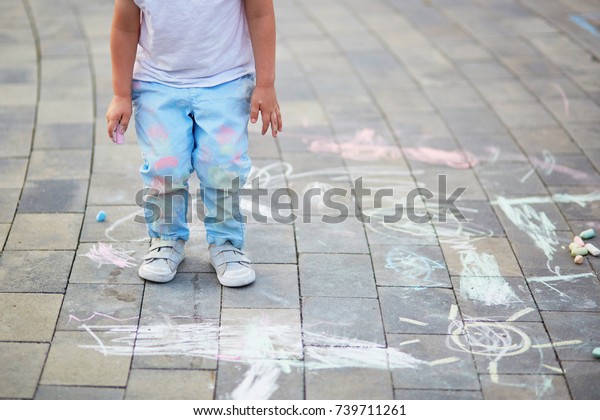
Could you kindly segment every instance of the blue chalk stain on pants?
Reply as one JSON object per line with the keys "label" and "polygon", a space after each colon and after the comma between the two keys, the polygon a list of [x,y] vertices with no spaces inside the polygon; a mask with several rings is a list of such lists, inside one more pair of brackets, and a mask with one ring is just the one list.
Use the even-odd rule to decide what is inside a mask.
{"label": "blue chalk stain on pants", "polygon": [[[176,88],[153,82],[134,81],[132,93],[138,142],[144,158],[140,173],[146,188],[143,201],[149,236],[172,240],[189,240],[188,216],[188,179],[194,171],[200,180],[202,197],[204,205],[206,236],[208,244],[221,245],[228,241],[238,248],[243,248],[246,231],[239,215],[239,190],[245,183],[251,168],[251,161],[247,153],[248,145],[248,123],[250,111],[250,99],[254,85],[254,75],[248,75],[239,79],[212,87],[194,88]],[[176,162],[176,165],[165,165],[164,162]]]}

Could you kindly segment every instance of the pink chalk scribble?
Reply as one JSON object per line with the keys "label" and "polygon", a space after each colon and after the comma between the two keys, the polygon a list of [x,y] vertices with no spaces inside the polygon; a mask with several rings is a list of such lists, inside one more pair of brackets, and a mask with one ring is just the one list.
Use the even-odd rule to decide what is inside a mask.
{"label": "pink chalk scribble", "polygon": [[376,130],[366,128],[356,132],[354,136],[340,137],[340,143],[335,143],[331,138],[319,137],[312,139],[304,139],[303,141],[309,144],[308,148],[309,152],[318,153],[322,152],[339,154],[342,158],[359,161],[371,161],[383,159],[393,160],[401,157],[401,153],[398,147],[390,144],[381,136],[376,135]]}
{"label": "pink chalk scribble", "polygon": [[238,135],[238,134],[233,128],[226,126],[222,126],[217,134],[216,139],[218,143],[222,145],[231,143]]}
{"label": "pink chalk scribble", "polygon": [[159,170],[170,168],[177,167],[178,163],[178,159],[174,156],[167,156],[169,157],[164,157],[158,160],[155,164],[156,169]]}
{"label": "pink chalk scribble", "polygon": [[138,265],[134,263],[135,259],[128,254],[135,252],[133,251],[127,251],[120,249],[113,248],[113,246],[102,243],[98,243],[96,247],[94,244],[88,253],[82,255],[97,263],[99,268],[103,265],[114,265],[120,268],[125,268]]}
{"label": "pink chalk scribble", "polygon": [[148,135],[150,138],[159,140],[164,141],[168,140],[169,135],[164,126],[157,124],[150,126],[148,130]]}
{"label": "pink chalk scribble", "polygon": [[458,150],[445,150],[422,146],[420,147],[408,147],[402,149],[407,158],[433,164],[439,164],[446,165],[452,168],[461,169],[465,169],[472,168],[478,164],[479,160],[475,155],[468,151]]}

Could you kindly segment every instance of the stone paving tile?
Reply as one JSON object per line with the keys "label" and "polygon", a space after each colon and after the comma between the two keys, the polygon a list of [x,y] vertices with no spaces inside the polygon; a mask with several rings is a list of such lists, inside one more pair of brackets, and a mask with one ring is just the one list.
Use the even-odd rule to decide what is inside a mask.
{"label": "stone paving tile", "polygon": [[528,282],[534,297],[540,310],[546,311],[587,311],[596,312],[600,311],[600,282],[596,276],[590,273],[588,276],[582,275],[571,280],[545,281],[532,281],[528,277]]}
{"label": "stone paving tile", "polygon": [[295,228],[297,245],[297,249],[299,253],[313,252],[318,253],[368,253],[367,243],[362,223],[354,217],[350,217],[346,219],[340,219],[338,223],[326,223],[319,219],[314,218],[310,223],[305,223],[295,222]]}
{"label": "stone paving tile", "polygon": [[[389,373],[382,369],[378,370],[355,367],[351,368],[325,369],[313,369],[306,367],[306,400],[378,400],[393,399],[393,395],[392,382]],[[311,353],[307,353],[307,363],[309,367],[312,361]],[[352,383],[353,387],[340,386],[345,383]]]}
{"label": "stone paving tile", "polygon": [[0,329],[0,341],[22,341],[49,342],[52,338],[58,314],[60,310],[63,296],[59,294],[7,293],[0,293],[0,317],[3,321],[3,325]]}
{"label": "stone paving tile", "polygon": [[0,398],[7,399],[31,399],[35,394],[39,379],[48,351],[49,345],[45,343],[2,343],[0,345]]}
{"label": "stone paving tile", "polygon": [[3,131],[3,135],[0,139],[0,158],[18,158],[27,157],[30,151],[32,134],[32,126],[28,125],[15,124],[7,127]]}
{"label": "stone paving tile", "polygon": [[104,354],[104,343],[110,343],[115,335],[108,332],[94,330],[93,335],[85,331],[57,331],[53,339],[48,356],[40,381],[40,385],[77,385],[81,386],[122,387],[126,385],[129,373],[133,348],[133,339],[130,343],[122,342],[120,348],[124,351],[118,355]]}
{"label": "stone paving tile", "polygon": [[[595,170],[588,159],[583,155],[554,155],[555,164],[551,166],[540,164],[538,170],[543,182],[549,186],[572,185],[580,186],[588,184],[591,185],[600,185],[600,175]],[[542,161],[543,157],[539,156],[537,161]]]}
{"label": "stone paving tile", "polygon": [[502,196],[508,196],[547,195],[547,190],[532,166],[524,163],[500,162],[491,167],[482,167],[477,170],[482,187],[491,197]]}
{"label": "stone paving tile", "polygon": [[301,254],[299,262],[301,292],[303,296],[344,297],[359,297],[376,298],[377,294],[371,261],[369,255],[343,254]]}
{"label": "stone paving tile", "polygon": [[447,344],[450,337],[445,335],[420,335],[388,334],[388,341],[390,348],[396,349],[414,358],[412,367],[409,361],[406,366],[391,369],[394,388],[411,389],[465,390],[479,390],[480,386],[476,375],[475,365],[471,356],[468,352],[452,351],[451,347]]}
{"label": "stone paving tile", "polygon": [[[77,251],[74,263],[69,278],[69,284],[82,283],[97,283],[117,285],[118,284],[134,284],[138,285],[143,284],[144,280],[139,277],[137,273],[140,264],[148,248],[146,244],[130,243],[99,243],[95,244],[85,243],[81,243]],[[105,258],[98,257],[100,250],[107,250],[108,253],[116,254],[119,258],[115,260],[109,261]],[[130,257],[125,260],[125,256]],[[116,263],[124,265],[122,267]]]}
{"label": "stone paving tile", "polygon": [[561,369],[543,324],[536,322],[479,322],[466,322],[462,328],[458,327],[457,332],[464,332],[465,335],[453,335],[451,340],[452,348],[462,351],[471,351],[474,357],[478,372],[482,373],[499,374],[553,374],[560,373]]}
{"label": "stone paving tile", "polygon": [[515,142],[509,134],[482,134],[478,135],[462,135],[457,137],[457,141],[466,153],[471,153],[477,160],[472,164],[487,165],[493,166],[498,162],[503,162],[507,161],[512,162],[517,161],[522,162],[526,162],[526,157],[519,147],[518,143]]}
{"label": "stone paving tile", "polygon": [[[146,226],[143,216],[143,209],[137,206],[95,206],[87,205],[82,230],[79,242],[141,242],[149,244],[149,240]],[[96,221],[97,214],[101,211],[105,211],[106,219],[102,222]]]}
{"label": "stone paving tile", "polygon": [[11,226],[9,223],[2,223],[4,224],[0,224],[0,244],[2,245],[2,249],[3,249]]}
{"label": "stone paving tile", "polygon": [[140,369],[132,369],[125,393],[125,399],[134,400],[209,400],[213,399],[216,375],[214,371],[178,370],[162,370]]}
{"label": "stone paving tile", "polygon": [[574,400],[596,400],[600,399],[600,390],[596,384],[600,373],[600,365],[596,362],[586,363],[588,362],[563,362],[563,366],[568,384]]}
{"label": "stone paving tile", "polygon": [[394,392],[396,400],[482,400],[483,398],[481,391],[443,390],[425,390],[421,389],[417,390],[401,389],[396,389]]}
{"label": "stone paving tile", "polygon": [[296,265],[286,264],[254,264],[257,280],[252,284],[242,288],[224,288],[222,303],[223,307],[251,308],[299,308],[298,270]]}
{"label": "stone paving tile", "polygon": [[244,248],[249,257],[254,263],[269,264],[297,264],[295,240],[294,242],[294,228],[290,225],[270,225],[260,224],[256,225],[250,224],[246,228],[246,243]]}
{"label": "stone paving tile", "polygon": [[538,127],[556,126],[557,124],[551,114],[549,114],[538,102],[534,102],[530,103],[494,104],[494,110],[507,127],[511,128]]}
{"label": "stone paving tile", "polygon": [[113,324],[116,320],[120,321],[127,320],[129,324],[137,324],[137,318],[139,317],[143,287],[139,285],[79,284],[70,284],[67,289],[57,325],[57,330],[81,330],[84,324],[89,327],[100,327]]}
{"label": "stone paving tile", "polygon": [[454,276],[459,275],[467,277],[494,277],[503,276],[518,277],[522,275],[519,265],[511,248],[511,244],[506,238],[498,237],[482,237],[475,240],[471,241],[467,249],[463,249],[450,243],[446,243],[442,241],[442,248],[444,256],[450,275]]}
{"label": "stone paving tile", "polygon": [[35,394],[35,399],[38,400],[121,400],[124,396],[124,388],[92,387],[68,386],[40,385]]}
{"label": "stone paving tile", "polygon": [[370,246],[377,285],[384,286],[440,287],[452,287],[440,247],[435,246]]}
{"label": "stone paving tile", "polygon": [[[554,187],[552,186],[548,188],[552,194],[562,196],[567,195],[564,201],[557,202],[557,205],[567,221],[574,220],[584,220],[588,218],[592,215],[600,214],[600,200],[596,198],[598,186],[566,186]],[[583,203],[576,199],[581,196]]]}
{"label": "stone paving tile", "polygon": [[490,321],[505,321],[516,316],[518,321],[541,321],[541,319],[530,291],[525,280],[519,277],[488,278],[484,277],[452,277],[454,289],[461,312],[465,320]]}
{"label": "stone paving tile", "polygon": [[545,150],[553,154],[564,154],[576,152],[576,145],[564,129],[557,127],[542,127],[538,128],[519,128],[511,129],[511,132],[519,145],[528,154],[538,155]]}
{"label": "stone paving tile", "polygon": [[596,123],[584,123],[570,124],[566,123],[565,128],[574,141],[584,150],[596,149],[600,148],[600,144],[598,144],[597,139],[600,132],[600,124]]}
{"label": "stone paving tile", "polygon": [[236,360],[271,359],[296,360],[302,358],[302,342],[300,320],[300,311],[296,309],[250,309],[224,308],[221,312],[221,320],[219,356],[225,360],[231,359]]}
{"label": "stone paving tile", "polygon": [[64,213],[60,214],[41,213],[39,214],[17,214],[11,230],[11,233],[6,244],[6,249],[13,250],[72,250],[76,249],[82,218],[81,214]]}
{"label": "stone paving tile", "polygon": [[[219,364],[215,395],[215,399],[220,400],[245,399],[299,400],[304,399],[304,370],[300,364],[292,364],[288,361],[264,360],[249,361],[245,363],[225,360],[221,360]],[[272,388],[266,387],[262,389],[248,389],[243,383],[244,379],[266,372],[270,373],[274,379],[274,384]]]}
{"label": "stone paving tile", "polygon": [[34,143],[34,149],[55,149],[78,148],[90,148],[92,145],[92,124],[73,123],[65,122],[66,123],[48,124],[38,124],[36,127]]}
{"label": "stone paving tile", "polygon": [[0,159],[0,188],[21,188],[23,184],[24,179],[27,166],[27,160],[22,158],[9,158],[7,159]]}
{"label": "stone paving tile", "polygon": [[[102,173],[94,174],[91,180],[88,198],[88,205],[132,205],[136,203],[136,196],[144,187],[138,172],[133,172],[128,174],[108,173]],[[116,178],[120,181],[115,183]]]}
{"label": "stone paving tile", "polygon": [[379,346],[384,344],[383,324],[377,299],[353,298],[305,297],[302,302],[302,314],[304,333],[304,344],[310,345],[324,346],[328,345],[341,346]]}
{"label": "stone paving tile", "polygon": [[[474,169],[460,169],[446,168],[436,172],[430,171],[423,175],[418,177],[418,181],[431,191],[435,197],[431,200],[442,200],[449,199],[454,193],[459,194],[460,200],[484,200],[488,198],[482,187],[483,183],[478,180]],[[460,195],[460,189],[465,189]]]}
{"label": "stone paving tile", "polygon": [[26,182],[23,191],[19,206],[19,213],[69,213],[84,212],[87,193],[87,188],[88,184],[87,180],[74,180],[39,180]]}
{"label": "stone paving tile", "polygon": [[[460,214],[454,215],[451,208],[445,209],[446,208],[437,209],[437,215],[432,219],[437,233],[439,237],[453,236],[463,234],[470,237],[500,237],[504,236],[504,230],[492,206],[486,201],[457,200],[455,204]],[[435,211],[434,205],[427,208]]]}
{"label": "stone paving tile", "polygon": [[381,308],[386,333],[412,333],[435,334],[446,334],[450,324],[449,315],[456,303],[453,290],[436,288],[379,287],[379,292]]}
{"label": "stone paving tile", "polygon": [[490,80],[483,83],[478,83],[476,86],[478,90],[487,101],[493,105],[509,103],[519,103],[533,101],[536,99],[526,90],[525,86],[518,81],[513,79],[507,79],[503,80]]}
{"label": "stone paving tile", "polygon": [[498,375],[496,383],[490,375],[480,375],[484,398],[498,400],[557,400],[570,399],[569,389],[563,376],[555,375]]}
{"label": "stone paving tile", "polygon": [[43,180],[86,179],[90,178],[91,151],[70,149],[72,150],[34,150],[31,155],[29,171],[28,172],[28,181]]}
{"label": "stone paving tile", "polygon": [[541,313],[546,327],[553,343],[555,343],[555,350],[558,356],[561,361],[593,361],[592,353],[593,349],[600,346],[600,339],[597,333],[597,329],[600,324],[600,313],[564,312],[553,312],[543,311]]}
{"label": "stone paving tile", "polygon": [[0,257],[0,292],[59,293],[64,293],[66,288],[74,256],[72,251],[5,251]]}

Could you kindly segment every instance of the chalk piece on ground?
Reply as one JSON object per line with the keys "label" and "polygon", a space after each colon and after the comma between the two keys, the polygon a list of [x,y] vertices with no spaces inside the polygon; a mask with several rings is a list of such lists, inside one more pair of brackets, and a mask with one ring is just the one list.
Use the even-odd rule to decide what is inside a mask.
{"label": "chalk piece on ground", "polygon": [[595,348],[592,352],[592,355],[596,358],[600,358],[600,347]]}
{"label": "chalk piece on ground", "polygon": [[568,247],[568,248],[571,252],[574,248],[576,248],[580,246],[575,243],[576,242],[571,242]]}
{"label": "chalk piece on ground", "polygon": [[575,236],[573,240],[573,242],[579,246],[580,247],[584,247],[585,245],[585,243],[580,236]]}
{"label": "chalk piece on ground", "polygon": [[584,256],[588,255],[589,252],[587,248],[583,247],[578,247],[580,248],[573,248],[575,249],[571,250],[571,254],[573,257],[578,256]]}
{"label": "chalk piece on ground", "polygon": [[595,237],[595,233],[594,229],[590,229],[592,228],[585,230],[582,232],[581,232],[579,236],[583,239],[590,239],[594,237]]}
{"label": "chalk piece on ground", "polygon": [[577,264],[582,264],[584,260],[583,256],[579,255],[578,255],[574,258],[574,262]]}
{"label": "chalk piece on ground", "polygon": [[596,256],[600,256],[600,249],[599,249],[592,244],[589,243],[585,245],[585,247],[591,255]]}
{"label": "chalk piece on ground", "polygon": [[97,213],[96,220],[98,222],[103,222],[106,218],[106,213],[104,211],[100,211]]}

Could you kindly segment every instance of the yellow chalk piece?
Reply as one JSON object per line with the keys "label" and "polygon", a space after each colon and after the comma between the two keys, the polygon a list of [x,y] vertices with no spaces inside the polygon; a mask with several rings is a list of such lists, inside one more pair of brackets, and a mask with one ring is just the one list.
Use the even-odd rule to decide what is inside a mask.
{"label": "yellow chalk piece", "polygon": [[577,248],[573,248],[575,249],[571,250],[571,254],[573,257],[578,256],[584,256],[588,255],[589,252],[587,248],[583,247],[579,247]]}
{"label": "yellow chalk piece", "polygon": [[576,242],[571,242],[568,247],[568,248],[571,252],[574,248],[576,248],[580,246],[575,243]]}

